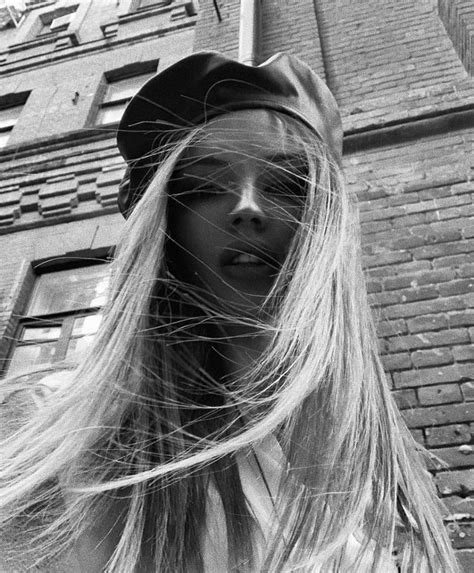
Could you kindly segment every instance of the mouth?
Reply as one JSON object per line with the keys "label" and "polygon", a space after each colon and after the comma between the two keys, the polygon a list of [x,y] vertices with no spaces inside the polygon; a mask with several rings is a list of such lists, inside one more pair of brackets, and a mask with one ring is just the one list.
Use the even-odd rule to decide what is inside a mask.
{"label": "mouth", "polygon": [[268,266],[268,263],[261,258],[251,254],[244,253],[236,255],[229,264],[233,266],[242,265],[255,265],[260,266],[264,265]]}
{"label": "mouth", "polygon": [[263,246],[258,245],[240,244],[238,245],[232,245],[224,250],[221,259],[221,266],[225,275],[231,278],[243,280],[251,280],[257,278],[273,278],[280,268],[279,256]]}

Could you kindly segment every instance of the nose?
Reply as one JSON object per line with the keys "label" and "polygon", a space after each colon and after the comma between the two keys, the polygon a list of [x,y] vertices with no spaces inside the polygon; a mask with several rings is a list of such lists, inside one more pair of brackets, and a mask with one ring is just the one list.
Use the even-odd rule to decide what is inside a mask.
{"label": "nose", "polygon": [[249,225],[259,230],[263,229],[267,222],[267,216],[263,208],[260,195],[253,182],[247,181],[241,188],[237,194],[237,201],[229,215],[231,225],[235,227]]}

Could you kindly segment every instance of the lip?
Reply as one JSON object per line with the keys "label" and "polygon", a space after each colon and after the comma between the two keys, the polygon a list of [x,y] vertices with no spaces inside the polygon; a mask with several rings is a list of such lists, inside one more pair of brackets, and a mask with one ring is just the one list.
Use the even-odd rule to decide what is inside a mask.
{"label": "lip", "polygon": [[[264,244],[238,241],[230,244],[221,253],[219,262],[224,274],[231,278],[245,280],[262,277],[273,277],[278,271],[281,265],[281,255],[270,249]],[[251,255],[256,257],[262,262],[258,263],[244,263],[234,264],[233,261],[239,254]]]}

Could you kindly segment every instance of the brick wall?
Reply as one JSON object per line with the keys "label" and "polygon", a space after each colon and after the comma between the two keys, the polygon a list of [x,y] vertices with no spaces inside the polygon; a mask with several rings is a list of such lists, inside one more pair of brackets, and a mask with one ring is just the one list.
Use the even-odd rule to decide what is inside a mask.
{"label": "brick wall", "polygon": [[229,0],[217,0],[216,7],[212,1],[208,0],[200,3],[200,7],[196,29],[194,45],[194,51],[218,51],[230,57],[238,57],[239,33],[240,3]]}
{"label": "brick wall", "polygon": [[[473,195],[474,86],[467,57],[473,52],[465,34],[473,27],[468,2],[459,0],[263,0],[260,61],[282,49],[299,55],[327,80],[341,107],[345,132],[345,166],[348,183],[359,198],[364,258],[370,300],[377,316],[381,350],[391,389],[414,436],[447,465],[434,462],[433,471],[439,492],[448,505],[448,519],[454,543],[466,572],[474,571],[474,541],[472,537],[474,479],[472,441],[474,392]],[[15,29],[0,37],[0,94],[34,89],[15,131],[11,153],[0,153],[0,243],[6,264],[0,277],[0,334],[4,334],[0,355],[4,357],[31,288],[31,260],[82,248],[97,230],[100,243],[112,242],[120,225],[114,206],[118,181],[123,169],[111,136],[84,131],[103,72],[130,62],[159,57],[161,69],[192,50],[194,30],[185,27],[184,20],[170,20],[162,32],[152,29],[151,20],[118,19],[115,0],[91,2],[81,32],[82,45],[58,51],[45,47],[10,53],[5,46],[14,41]],[[212,0],[202,0],[193,50],[218,50],[235,57],[238,50],[239,3],[233,0],[217,0],[220,22]],[[76,90],[81,95],[75,105],[71,99]],[[153,22],[163,22],[163,16],[155,13]]]}
{"label": "brick wall", "polygon": [[346,157],[347,177],[360,199],[364,257],[370,301],[379,319],[379,332],[384,364],[397,402],[416,439],[448,465],[434,465],[436,483],[449,508],[451,519],[457,515],[459,523],[450,527],[455,545],[459,550],[467,571],[472,570],[472,517],[474,510],[472,499],[474,454],[471,445],[471,430],[474,419],[474,184],[472,180],[472,154],[474,135],[471,129],[448,134],[427,135],[416,140],[353,153]]}
{"label": "brick wall", "polygon": [[[257,60],[261,63],[278,51],[284,51],[296,54],[304,60],[324,77],[325,73],[317,22],[312,0],[267,0],[261,3],[261,15],[260,48]],[[240,3],[233,0],[218,0],[218,13],[213,2],[206,0],[200,3],[200,11],[194,46],[195,51],[217,50],[231,57],[238,57],[239,20],[240,16]]]}
{"label": "brick wall", "polygon": [[329,0],[315,0],[320,7],[322,22],[322,40],[325,50],[329,82],[341,106],[349,127],[356,122],[373,122],[380,118],[412,118],[418,114],[430,111],[443,104],[464,104],[466,96],[472,97],[472,84],[439,18],[436,3],[428,0]]}
{"label": "brick wall", "polygon": [[[312,2],[262,1],[263,17],[261,59],[283,49],[298,54],[326,78],[341,107],[346,136],[345,166],[348,183],[357,194],[360,202],[363,249],[370,301],[377,317],[383,359],[393,393],[415,438],[447,465],[435,462],[432,469],[438,489],[449,509],[448,521],[453,541],[466,572],[474,570],[474,540],[472,536],[474,475],[471,431],[474,420],[474,217],[473,196],[474,84],[455,38],[466,37],[467,2],[424,0],[319,0]],[[197,29],[195,49],[223,49],[235,57],[238,14],[229,1],[217,2],[225,16],[219,24],[211,1],[202,2],[202,17]],[[443,5],[448,4],[452,7],[449,18]]]}
{"label": "brick wall", "polygon": [[261,19],[262,23],[261,38],[261,62],[279,51],[296,54],[307,63],[324,78],[325,74],[325,68],[317,21],[312,0],[289,0],[285,2],[263,2]]}

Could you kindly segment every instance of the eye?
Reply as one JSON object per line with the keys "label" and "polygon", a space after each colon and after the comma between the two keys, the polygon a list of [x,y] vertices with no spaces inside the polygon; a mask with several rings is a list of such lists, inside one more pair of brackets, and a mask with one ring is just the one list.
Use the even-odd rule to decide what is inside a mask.
{"label": "eye", "polygon": [[218,195],[223,193],[223,189],[219,184],[201,177],[191,176],[186,175],[174,180],[170,186],[170,196],[184,200],[192,200],[200,198],[207,198]]}
{"label": "eye", "polygon": [[304,178],[297,176],[287,177],[277,180],[275,180],[269,183],[265,188],[266,192],[277,198],[288,200],[295,200],[299,201],[304,200],[307,190],[307,184]]}
{"label": "eye", "polygon": [[183,191],[181,195],[193,198],[198,198],[214,196],[219,195],[223,193],[223,189],[219,186],[211,183],[207,183],[196,187],[191,187]]}

